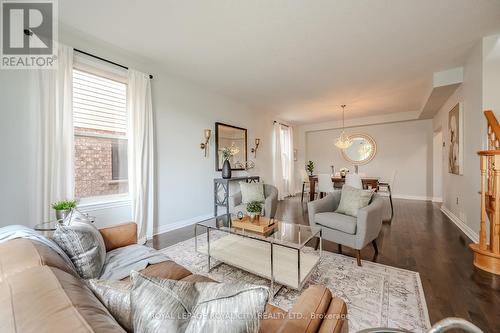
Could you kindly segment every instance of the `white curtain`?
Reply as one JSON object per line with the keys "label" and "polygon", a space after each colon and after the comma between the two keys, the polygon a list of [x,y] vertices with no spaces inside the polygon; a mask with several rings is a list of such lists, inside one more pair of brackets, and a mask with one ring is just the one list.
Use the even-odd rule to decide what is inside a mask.
{"label": "white curtain", "polygon": [[153,234],[154,208],[155,193],[154,186],[154,134],[151,89],[151,83],[148,75],[131,69],[128,70],[128,88],[127,92],[128,104],[129,148],[128,152],[129,176],[129,189],[132,200],[132,212],[133,220],[138,224],[138,238],[140,242],[144,243],[148,238],[152,238]]}
{"label": "white curtain", "polygon": [[283,200],[285,191],[283,175],[282,155],[281,132],[281,125],[276,121],[273,126],[273,182],[274,186],[278,189],[278,200]]}
{"label": "white curtain", "polygon": [[74,199],[74,153],[72,103],[73,48],[59,44],[58,49],[57,69],[38,69],[37,78],[39,118],[39,132],[37,176],[36,203],[36,224],[53,218],[51,204],[56,201]]}
{"label": "white curtain", "polygon": [[284,176],[287,180],[286,184],[286,191],[288,195],[293,196],[296,194],[295,182],[294,159],[294,142],[293,129],[290,125],[287,132],[288,138],[288,150],[286,156],[287,156],[288,170],[288,174]]}
{"label": "white curtain", "polygon": [[273,184],[278,188],[278,200],[282,200],[287,196],[291,196],[295,194],[294,166],[293,155],[293,129],[275,122],[273,129]]}

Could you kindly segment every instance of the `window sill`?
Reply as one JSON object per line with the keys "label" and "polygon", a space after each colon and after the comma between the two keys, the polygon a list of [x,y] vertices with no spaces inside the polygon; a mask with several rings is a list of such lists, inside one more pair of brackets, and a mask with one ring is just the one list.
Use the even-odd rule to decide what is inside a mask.
{"label": "window sill", "polygon": [[128,179],[118,179],[116,180],[112,180],[108,181],[108,184],[123,184],[128,183]]}
{"label": "window sill", "polygon": [[93,197],[81,199],[77,207],[80,211],[86,213],[99,210],[115,208],[123,207],[131,205],[131,199],[128,193],[127,194],[111,195],[105,196]]}

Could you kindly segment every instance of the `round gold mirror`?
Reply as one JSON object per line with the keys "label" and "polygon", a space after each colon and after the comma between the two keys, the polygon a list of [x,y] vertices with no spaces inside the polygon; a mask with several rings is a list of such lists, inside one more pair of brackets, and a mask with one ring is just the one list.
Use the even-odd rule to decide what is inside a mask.
{"label": "round gold mirror", "polygon": [[346,149],[342,150],[342,154],[345,159],[355,165],[362,165],[366,164],[371,161],[374,157],[377,149],[376,144],[374,140],[371,136],[364,134],[352,134],[348,136],[352,141],[352,145]]}

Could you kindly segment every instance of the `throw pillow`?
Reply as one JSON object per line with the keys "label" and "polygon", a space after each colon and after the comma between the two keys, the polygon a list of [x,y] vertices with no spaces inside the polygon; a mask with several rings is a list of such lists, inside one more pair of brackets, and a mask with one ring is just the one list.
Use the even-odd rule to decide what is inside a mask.
{"label": "throw pillow", "polygon": [[98,229],[92,223],[72,221],[70,225],[59,224],[54,233],[52,240],[66,253],[73,263],[80,277],[85,279],[98,278],[104,265],[106,254],[105,243]]}
{"label": "throw pillow", "polygon": [[187,332],[191,333],[204,332],[258,332],[260,323],[259,318],[263,315],[269,294],[266,287],[232,283],[192,282],[160,279],[143,275],[134,271],[131,275],[133,285],[131,294],[132,314],[135,331],[144,333],[163,332]]}
{"label": "throw pillow", "polygon": [[120,281],[102,280],[92,279],[87,281],[88,286],[116,320],[127,332],[134,332],[131,314],[131,308],[130,297],[131,285],[129,281]]}
{"label": "throw pillow", "polygon": [[369,190],[365,190],[359,189],[346,185],[342,187],[341,197],[339,205],[335,212],[338,213],[352,216],[357,217],[359,209],[365,207],[369,204],[373,194],[373,191]]}
{"label": "throw pillow", "polygon": [[242,203],[245,204],[254,201],[264,202],[265,200],[264,191],[264,187],[262,183],[253,183],[239,182],[242,196]]}

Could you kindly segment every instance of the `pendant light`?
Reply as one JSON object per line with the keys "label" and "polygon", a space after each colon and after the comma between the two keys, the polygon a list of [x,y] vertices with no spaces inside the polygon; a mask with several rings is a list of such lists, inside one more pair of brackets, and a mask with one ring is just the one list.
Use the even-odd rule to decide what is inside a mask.
{"label": "pendant light", "polygon": [[345,124],[344,119],[345,109],[346,105],[341,105],[342,109],[342,130],[341,134],[337,139],[335,142],[335,146],[343,150],[348,148],[352,145],[352,141],[345,133]]}

